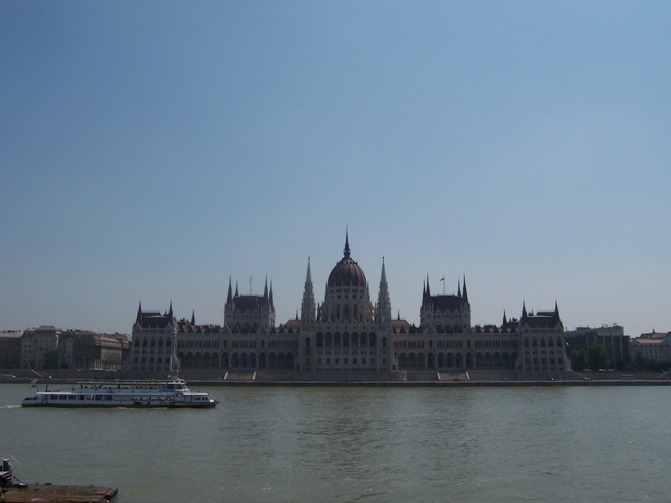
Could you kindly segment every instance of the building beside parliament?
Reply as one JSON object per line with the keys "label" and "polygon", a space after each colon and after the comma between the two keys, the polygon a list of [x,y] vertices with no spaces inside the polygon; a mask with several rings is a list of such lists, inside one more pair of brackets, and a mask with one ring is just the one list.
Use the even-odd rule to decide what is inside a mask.
{"label": "building beside parliament", "polygon": [[428,276],[425,282],[421,298],[419,327],[399,318],[393,319],[390,297],[383,258],[375,303],[371,300],[370,285],[363,270],[352,257],[347,235],[342,257],[330,272],[321,304],[316,302],[310,262],[308,258],[300,316],[285,323],[276,324],[272,285],[265,284],[263,295],[241,295],[229,278],[223,325],[198,325],[192,312],[191,320],[175,318],[172,303],[168,311],[144,311],[140,303],[133,327],[129,369],[139,373],[171,372],[178,368],[227,372],[244,371],[290,371],[295,378],[346,378],[354,376],[384,379],[399,371],[425,372],[435,374],[473,370],[511,370],[549,375],[570,369],[564,337],[564,329],[557,305],[551,311],[528,312],[524,303],[520,319],[503,317],[501,325],[472,326],[466,279],[459,283],[457,294],[432,295]]}

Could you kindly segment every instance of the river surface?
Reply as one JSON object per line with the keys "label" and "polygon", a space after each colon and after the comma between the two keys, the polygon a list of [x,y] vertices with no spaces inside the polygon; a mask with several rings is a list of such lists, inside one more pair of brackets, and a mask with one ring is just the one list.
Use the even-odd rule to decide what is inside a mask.
{"label": "river surface", "polygon": [[114,503],[179,502],[422,502],[443,501],[466,502],[564,502],[671,502],[671,387],[433,388],[201,388],[220,401],[218,408],[207,410],[68,409],[20,408],[21,399],[33,392],[28,384],[0,384],[0,457],[10,457],[19,480],[26,482],[110,486],[120,488]]}

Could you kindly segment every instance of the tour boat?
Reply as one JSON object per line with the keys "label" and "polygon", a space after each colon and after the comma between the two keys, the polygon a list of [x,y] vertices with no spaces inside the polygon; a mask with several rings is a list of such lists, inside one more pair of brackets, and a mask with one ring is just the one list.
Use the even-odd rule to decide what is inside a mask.
{"label": "tour boat", "polygon": [[74,408],[89,407],[145,407],[156,408],[160,407],[169,408],[211,408],[216,406],[219,402],[209,397],[208,393],[191,391],[184,380],[179,378],[171,378],[166,380],[121,381],[97,382],[79,382],[77,386],[68,389],[54,390],[36,391],[35,395],[25,398],[21,405],[25,407],[70,407]]}

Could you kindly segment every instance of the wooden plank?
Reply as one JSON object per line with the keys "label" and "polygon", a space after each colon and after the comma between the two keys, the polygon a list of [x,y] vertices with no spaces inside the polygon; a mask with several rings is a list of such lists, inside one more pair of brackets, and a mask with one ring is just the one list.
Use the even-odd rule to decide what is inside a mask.
{"label": "wooden plank", "polygon": [[2,489],[2,497],[1,501],[5,503],[26,503],[30,502],[39,503],[102,503],[109,502],[118,492],[117,488],[109,487],[87,486],[64,486],[44,484],[30,484],[25,488],[11,487]]}

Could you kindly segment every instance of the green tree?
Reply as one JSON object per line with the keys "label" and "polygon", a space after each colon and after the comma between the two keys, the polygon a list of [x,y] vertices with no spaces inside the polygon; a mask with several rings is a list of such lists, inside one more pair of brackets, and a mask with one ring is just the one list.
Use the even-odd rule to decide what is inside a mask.
{"label": "green tree", "polygon": [[589,369],[596,370],[607,367],[608,362],[609,358],[605,348],[602,344],[594,343],[590,343],[586,349],[587,361],[587,365]]}
{"label": "green tree", "polygon": [[57,350],[49,351],[44,354],[43,361],[43,369],[59,369],[59,354]]}
{"label": "green tree", "polygon": [[575,371],[581,371],[587,367],[588,363],[587,359],[587,355],[585,349],[578,350],[572,351],[570,356],[572,369]]}

